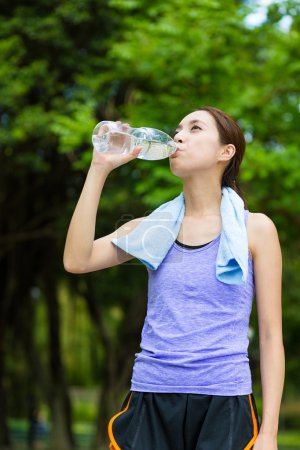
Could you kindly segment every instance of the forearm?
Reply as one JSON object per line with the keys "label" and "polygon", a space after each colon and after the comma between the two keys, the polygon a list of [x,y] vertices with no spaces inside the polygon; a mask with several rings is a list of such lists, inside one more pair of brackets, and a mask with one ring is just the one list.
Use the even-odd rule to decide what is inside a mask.
{"label": "forearm", "polygon": [[97,212],[103,187],[109,172],[102,167],[92,164],[88,172],[85,183],[71,220],[68,231],[66,241],[64,253],[64,265],[67,270],[72,270],[73,267],[79,268],[84,267],[90,256],[95,236],[95,229]]}
{"label": "forearm", "polygon": [[285,361],[284,348],[280,337],[273,336],[260,340],[260,366],[262,389],[262,417],[260,433],[268,434],[273,436],[277,436],[280,407],[284,383]]}

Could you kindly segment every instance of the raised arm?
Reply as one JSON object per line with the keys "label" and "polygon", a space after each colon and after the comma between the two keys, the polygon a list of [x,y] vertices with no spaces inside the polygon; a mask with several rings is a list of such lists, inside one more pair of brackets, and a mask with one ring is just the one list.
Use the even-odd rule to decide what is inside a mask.
{"label": "raised arm", "polygon": [[130,161],[137,157],[141,147],[137,147],[131,154],[124,155],[118,154],[100,153],[94,150],[93,157],[82,191],[71,220],[68,231],[65,245],[63,261],[66,271],[74,273],[84,273],[102,269],[120,264],[133,258],[132,256],[114,246],[111,242],[112,238],[129,233],[142,219],[135,219],[123,225],[117,230],[108,235],[95,240],[95,232],[96,218],[100,199],[104,184],[108,175],[113,169]]}

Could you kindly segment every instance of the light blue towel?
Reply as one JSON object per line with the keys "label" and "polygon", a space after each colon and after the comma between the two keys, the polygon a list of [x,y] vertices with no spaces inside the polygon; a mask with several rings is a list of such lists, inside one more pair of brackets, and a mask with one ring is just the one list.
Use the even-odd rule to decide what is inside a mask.
{"label": "light blue towel", "polygon": [[[185,211],[184,195],[182,191],[179,196],[170,201],[163,204],[142,220],[140,224],[127,235],[111,240],[114,244],[126,252],[137,258],[149,268],[153,270],[157,269],[165,257],[178,235]],[[247,233],[244,218],[244,203],[242,199],[234,190],[229,187],[223,187],[221,205],[220,209],[222,221],[222,228],[216,264],[216,276],[219,281],[228,284],[241,284],[246,282],[248,271],[248,244]]]}

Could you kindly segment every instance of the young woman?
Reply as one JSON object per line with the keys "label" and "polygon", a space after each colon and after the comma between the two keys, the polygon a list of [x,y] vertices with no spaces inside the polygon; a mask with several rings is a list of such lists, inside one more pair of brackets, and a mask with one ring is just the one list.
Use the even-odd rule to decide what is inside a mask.
{"label": "young woman", "polygon": [[[178,236],[161,265],[155,270],[149,270],[148,308],[142,335],[141,352],[136,355],[131,387],[120,411],[109,421],[110,450],[277,450],[278,419],[284,380],[284,350],[282,338],[281,297],[281,279],[282,265],[280,245],[276,228],[272,220],[262,213],[251,213],[245,208],[245,222],[249,246],[247,282],[240,285],[225,284],[216,279],[215,269],[222,225],[220,209],[223,186],[232,187],[242,198],[242,194],[235,181],[245,152],[245,139],[237,123],[224,112],[212,107],[204,107],[184,117],[177,128],[175,138],[178,148],[170,158],[170,170],[183,181],[185,212]],[[94,152],[88,175],[69,227],[64,254],[64,265],[66,270],[73,273],[84,273],[111,267],[132,259],[131,255],[112,244],[111,239],[129,234],[144,218],[134,219],[110,234],[95,240],[94,233],[99,200],[106,178],[111,171],[137,157],[141,148],[136,148],[131,155],[106,154]],[[249,319],[255,293],[258,313],[261,379],[263,398],[262,417],[259,421],[252,388],[247,350]]]}

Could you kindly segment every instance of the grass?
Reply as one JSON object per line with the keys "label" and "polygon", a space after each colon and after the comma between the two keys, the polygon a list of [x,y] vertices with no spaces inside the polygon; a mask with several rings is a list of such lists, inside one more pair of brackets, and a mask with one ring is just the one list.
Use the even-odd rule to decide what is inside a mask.
{"label": "grass", "polygon": [[[74,432],[77,445],[77,450],[85,450],[90,448],[95,431],[95,426],[89,422],[76,422],[74,425]],[[28,425],[26,420],[11,419],[9,423],[12,438],[15,449],[20,450],[27,448],[26,445],[26,438]],[[278,446],[279,450],[300,450],[300,431],[294,430],[287,431],[280,431],[278,435]],[[47,445],[47,436],[45,436],[41,439],[42,445],[38,448],[50,450]],[[102,449],[107,448],[107,445]]]}
{"label": "grass", "polygon": [[280,431],[279,435],[278,436],[278,445],[282,448],[295,448],[300,449],[300,431],[293,430],[291,431]]}
{"label": "grass", "polygon": [[[97,417],[97,406],[96,401],[98,392],[92,389],[88,390],[75,388],[72,392],[73,418],[74,419],[73,430],[77,446],[76,450],[83,450],[90,449],[96,432],[95,418]],[[280,430],[278,436],[278,450],[300,450],[300,400],[290,401],[284,402],[281,407],[280,424]],[[25,450],[26,446],[26,442],[28,423],[25,419],[10,419],[9,425],[15,450]],[[50,450],[47,445],[49,432],[48,430],[41,438],[41,449]],[[42,415],[44,418],[49,431],[49,413],[45,410]],[[258,411],[261,407],[259,396],[256,400]],[[107,444],[102,448],[107,450]]]}

